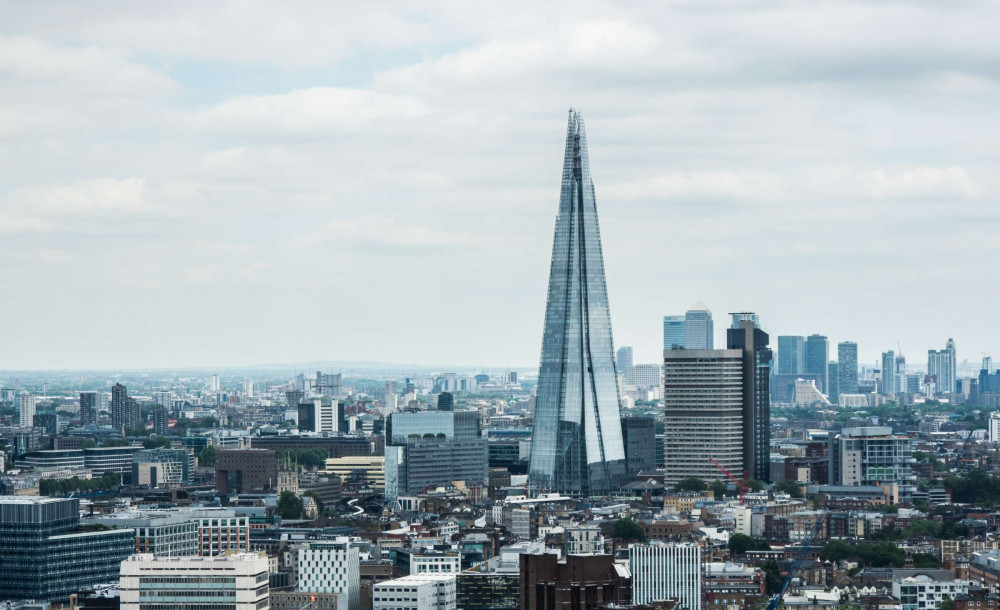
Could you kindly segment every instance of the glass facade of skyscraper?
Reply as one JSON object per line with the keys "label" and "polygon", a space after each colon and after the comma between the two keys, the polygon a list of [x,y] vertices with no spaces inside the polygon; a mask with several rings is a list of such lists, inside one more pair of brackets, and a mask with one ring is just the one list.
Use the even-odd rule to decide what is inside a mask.
{"label": "glass facade of skyscraper", "polygon": [[858,392],[858,373],[857,350],[857,344],[853,342],[842,342],[838,344],[838,360],[839,394],[853,394]]}
{"label": "glass facade of skyscraper", "polygon": [[590,170],[584,125],[581,115],[570,110],[559,210],[556,222],[542,349],[529,475],[532,484],[541,488],[577,495],[602,494],[619,487],[625,477],[625,458],[620,419],[613,341],[594,188]]}

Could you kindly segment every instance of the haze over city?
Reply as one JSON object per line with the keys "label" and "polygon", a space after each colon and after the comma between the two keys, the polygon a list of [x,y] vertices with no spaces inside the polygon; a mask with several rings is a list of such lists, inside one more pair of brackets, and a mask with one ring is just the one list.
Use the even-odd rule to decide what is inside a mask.
{"label": "haze over city", "polygon": [[954,336],[961,358],[974,363],[1000,343],[989,304],[996,300],[997,212],[995,178],[997,10],[995,3],[659,3],[489,4],[278,5],[257,3],[106,4],[5,3],[0,30],[0,276],[6,288],[1,369],[126,369],[357,360],[428,365],[534,367],[538,362],[567,108],[579,108],[587,118],[615,344],[635,346],[635,362],[658,362],[662,353],[661,320],[700,299],[715,312],[719,342],[726,312],[751,309],[771,335],[818,333],[857,342],[864,365],[898,345],[915,365]]}

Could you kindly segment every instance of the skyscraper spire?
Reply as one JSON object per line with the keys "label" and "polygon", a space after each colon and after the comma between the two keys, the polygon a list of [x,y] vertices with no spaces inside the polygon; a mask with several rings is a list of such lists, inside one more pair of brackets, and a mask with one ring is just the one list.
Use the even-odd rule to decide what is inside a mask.
{"label": "skyscraper spire", "polygon": [[622,484],[626,471],[613,343],[594,188],[591,177],[584,124],[579,113],[570,109],[559,209],[556,221],[541,358],[529,476],[533,485],[555,491],[577,495],[593,495],[607,493]]}

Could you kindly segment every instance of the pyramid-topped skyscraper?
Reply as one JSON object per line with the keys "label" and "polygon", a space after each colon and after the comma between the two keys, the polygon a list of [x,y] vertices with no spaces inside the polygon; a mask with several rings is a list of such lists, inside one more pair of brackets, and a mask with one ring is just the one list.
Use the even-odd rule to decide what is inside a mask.
{"label": "pyramid-topped skyscraper", "polygon": [[591,176],[583,119],[578,112],[570,109],[559,209],[556,221],[536,404],[529,476],[531,484],[537,488],[579,496],[607,494],[623,484],[626,472],[613,341],[594,188]]}

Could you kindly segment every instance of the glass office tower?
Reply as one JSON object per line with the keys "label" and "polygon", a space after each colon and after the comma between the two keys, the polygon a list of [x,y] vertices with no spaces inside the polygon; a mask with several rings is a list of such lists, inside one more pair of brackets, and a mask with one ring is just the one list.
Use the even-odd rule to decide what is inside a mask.
{"label": "glass office tower", "polygon": [[591,177],[583,118],[570,109],[559,210],[555,229],[537,396],[529,475],[532,485],[546,490],[581,496],[603,494],[618,488],[624,481],[626,468],[619,410],[619,400],[610,317],[594,189]]}

